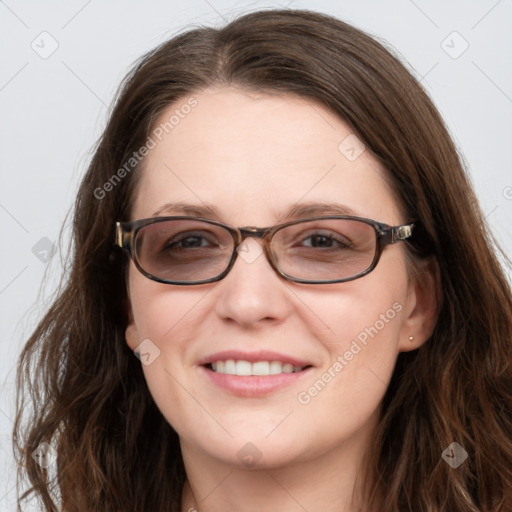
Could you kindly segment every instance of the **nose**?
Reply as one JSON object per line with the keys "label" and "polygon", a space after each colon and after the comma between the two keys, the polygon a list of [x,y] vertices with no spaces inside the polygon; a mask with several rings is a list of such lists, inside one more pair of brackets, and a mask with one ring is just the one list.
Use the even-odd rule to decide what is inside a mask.
{"label": "nose", "polygon": [[227,276],[218,283],[217,292],[218,294],[215,309],[220,318],[233,321],[244,327],[251,327],[263,322],[281,323],[291,311],[291,305],[284,280],[279,277],[266,259],[261,242],[250,236],[244,240],[237,250],[237,259]]}

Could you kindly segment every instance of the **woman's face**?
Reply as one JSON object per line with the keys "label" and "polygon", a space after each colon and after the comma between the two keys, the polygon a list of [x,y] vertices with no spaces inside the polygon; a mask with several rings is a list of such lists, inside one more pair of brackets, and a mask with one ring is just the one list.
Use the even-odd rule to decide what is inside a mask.
{"label": "woman's face", "polygon": [[[370,274],[350,282],[320,285],[300,284],[281,279],[269,265],[256,238],[246,239],[230,273],[220,282],[189,286],[166,285],[147,279],[130,263],[129,286],[133,320],[127,331],[127,342],[134,351],[144,340],[144,373],[151,393],[162,414],[179,434],[184,455],[239,466],[275,467],[310,460],[328,454],[361,450],[363,439],[368,439],[379,417],[379,405],[388,386],[399,351],[415,349],[428,335],[421,316],[419,295],[408,279],[403,243],[398,243],[385,248],[378,265]],[[156,124],[152,136],[155,143],[145,161],[132,212],[133,220],[156,216],[194,214],[216,219],[231,225],[267,227],[282,222],[288,210],[299,205],[339,205],[357,215],[397,226],[406,222],[385,179],[386,172],[353,135],[350,127],[321,105],[288,95],[262,95],[226,88],[200,92],[169,107]],[[230,360],[263,363],[249,366],[251,372],[272,367],[279,374],[267,376],[229,376],[213,370],[204,363]],[[268,360],[308,367],[293,374],[282,374],[288,368]],[[207,204],[217,212],[203,211]],[[317,214],[333,212],[319,209]]]}

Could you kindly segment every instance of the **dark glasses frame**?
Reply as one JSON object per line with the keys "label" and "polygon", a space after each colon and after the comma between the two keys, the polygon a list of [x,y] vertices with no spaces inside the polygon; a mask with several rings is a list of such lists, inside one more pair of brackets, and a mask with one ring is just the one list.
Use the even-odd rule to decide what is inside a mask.
{"label": "dark glasses frame", "polygon": [[[219,281],[227,275],[235,263],[238,253],[237,249],[246,238],[251,237],[259,238],[263,243],[263,251],[269,263],[276,273],[286,280],[306,284],[330,284],[350,281],[360,278],[374,270],[385,247],[400,241],[404,241],[410,238],[415,224],[411,223],[398,226],[392,226],[367,218],[343,215],[329,215],[304,218],[269,227],[261,228],[250,226],[237,228],[212,219],[190,216],[177,216],[155,217],[126,222],[116,222],[115,245],[126,251],[133,261],[137,269],[145,276],[151,280],[165,284],[184,285],[192,285],[212,283]],[[289,226],[326,219],[355,220],[369,225],[374,228],[377,239],[374,257],[368,268],[352,277],[330,280],[311,280],[293,277],[280,270],[273,258],[270,246],[273,236],[279,231]],[[226,268],[222,273],[211,278],[193,281],[179,281],[162,279],[148,272],[141,266],[136,253],[135,243],[138,232],[147,225],[173,220],[191,220],[203,222],[223,228],[231,234],[234,243],[233,252]]]}

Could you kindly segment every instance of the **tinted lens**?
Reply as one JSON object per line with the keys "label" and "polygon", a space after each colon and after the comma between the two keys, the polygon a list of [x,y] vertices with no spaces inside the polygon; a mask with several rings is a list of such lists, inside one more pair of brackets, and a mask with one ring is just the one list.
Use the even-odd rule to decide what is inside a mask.
{"label": "tinted lens", "polygon": [[210,279],[222,273],[227,267],[233,251],[233,240],[229,232],[221,227],[201,221],[189,220],[170,220],[151,224],[140,229],[137,233],[135,243],[135,252],[140,266],[148,273],[160,279],[171,281],[194,281]]}
{"label": "tinted lens", "polygon": [[364,272],[371,266],[376,255],[377,243],[377,237],[373,226],[361,221],[342,219],[321,219],[292,225],[277,231],[272,241],[272,253],[277,266],[284,273],[291,277],[308,280],[326,281],[351,278]]}

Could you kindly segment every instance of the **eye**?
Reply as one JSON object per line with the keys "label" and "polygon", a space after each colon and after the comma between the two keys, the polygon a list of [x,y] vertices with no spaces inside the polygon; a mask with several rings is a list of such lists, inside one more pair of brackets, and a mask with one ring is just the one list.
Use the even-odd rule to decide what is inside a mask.
{"label": "eye", "polygon": [[218,243],[214,236],[210,233],[194,232],[189,232],[185,233],[180,233],[166,240],[162,247],[162,250],[194,249],[208,247],[218,246]]}
{"label": "eye", "polygon": [[329,232],[318,232],[305,235],[301,235],[301,244],[306,247],[316,248],[339,249],[349,248],[351,244],[348,239],[339,233]]}

